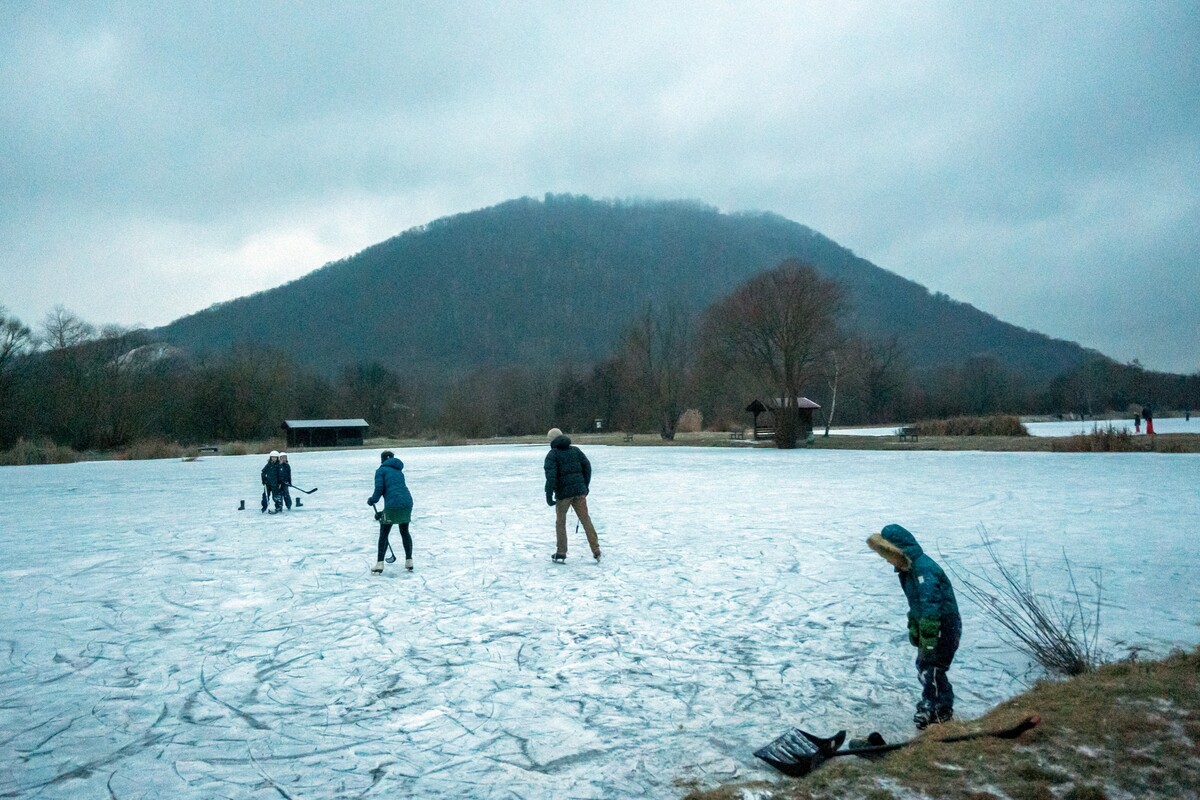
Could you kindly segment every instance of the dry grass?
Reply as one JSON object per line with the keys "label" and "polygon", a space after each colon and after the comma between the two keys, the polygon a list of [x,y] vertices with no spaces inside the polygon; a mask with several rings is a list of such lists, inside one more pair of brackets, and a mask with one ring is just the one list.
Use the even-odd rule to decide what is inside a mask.
{"label": "dry grass", "polygon": [[[1125,662],[1107,665],[1085,675],[1062,681],[1045,681],[969,725],[954,723],[934,727],[912,746],[874,763],[851,758],[834,759],[805,779],[725,786],[689,792],[687,800],[725,800],[750,796],[760,800],[899,800],[917,797],[1033,800],[1145,798],[1197,798],[1200,785],[1200,650],[1149,663]],[[994,729],[1009,726],[1029,714],[1039,714],[1043,724],[1014,742],[990,738],[955,744],[937,743],[937,737],[978,729]]]}
{"label": "dry grass", "polygon": [[73,463],[85,459],[85,455],[70,448],[56,445],[48,439],[41,439],[34,441],[19,439],[13,447],[5,451],[0,452],[0,465],[9,466],[18,466]]}
{"label": "dry grass", "polygon": [[[961,567],[954,570],[956,579],[967,593],[1000,629],[1000,638],[1015,649],[1027,655],[1051,674],[1074,676],[1090,671],[1101,663],[1102,657],[1098,647],[1102,586],[1100,573],[1097,569],[1092,578],[1093,595],[1085,596],[1077,584],[1071,563],[1064,551],[1064,561],[1073,601],[1059,604],[1035,591],[1027,558],[1024,553],[1020,562],[1000,556],[985,528],[981,526],[978,530],[990,563],[976,571]],[[1024,567],[1019,573],[1012,565],[1018,563]]]}
{"label": "dry grass", "polygon": [[185,449],[176,442],[169,442],[159,439],[145,439],[134,443],[124,450],[114,454],[114,458],[120,460],[143,460],[181,458],[185,455]]}
{"label": "dry grass", "polygon": [[979,417],[956,417],[943,420],[932,420],[919,422],[915,426],[921,436],[989,436],[1022,437],[1030,435],[1017,416],[1007,415]]}
{"label": "dry grass", "polygon": [[1089,433],[1056,438],[1054,450],[1064,452],[1134,452],[1140,449],[1137,440],[1125,428],[1117,429],[1110,424],[1104,428],[1097,427]]}

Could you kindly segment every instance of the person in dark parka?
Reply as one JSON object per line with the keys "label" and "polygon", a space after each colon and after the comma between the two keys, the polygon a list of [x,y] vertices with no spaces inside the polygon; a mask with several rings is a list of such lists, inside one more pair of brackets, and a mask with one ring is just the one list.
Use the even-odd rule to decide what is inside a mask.
{"label": "person in dark parka", "polygon": [[380,525],[377,547],[377,562],[372,572],[377,574],[383,572],[385,555],[388,547],[390,530],[398,524],[406,557],[405,566],[408,571],[413,570],[412,551],[413,547],[409,529],[414,502],[408,489],[403,471],[404,465],[389,449],[381,452],[381,463],[374,475],[375,490],[367,502],[372,506],[382,498],[385,506],[383,512],[377,515]]}
{"label": "person in dark parka", "polygon": [[282,495],[280,491],[280,467],[279,452],[274,450],[270,452],[268,461],[261,471],[261,477],[263,488],[261,511],[266,512],[268,508],[268,502],[273,501],[274,505],[273,514],[282,511]]}
{"label": "person in dark parka", "polygon": [[279,471],[280,493],[287,509],[290,510],[292,506],[292,500],[289,489],[291,482],[291,467],[289,462],[287,453],[280,453],[279,460]]}
{"label": "person in dark parka", "polygon": [[568,546],[566,528],[566,517],[568,508],[573,508],[584,530],[594,558],[599,562],[601,554],[597,533],[590,517],[587,502],[592,472],[590,462],[580,449],[572,445],[571,440],[557,428],[552,428],[548,433],[550,448],[544,462],[546,502],[556,508],[556,550],[552,557],[555,562],[565,562]]}
{"label": "person in dark parka", "polygon": [[961,619],[951,582],[938,564],[925,553],[912,534],[900,525],[890,524],[867,540],[868,546],[892,564],[898,574],[902,589],[908,601],[908,628],[910,644],[918,648],[916,664],[922,688],[922,696],[913,719],[919,729],[950,720],[953,714],[953,689],[946,675],[958,648],[962,630]]}

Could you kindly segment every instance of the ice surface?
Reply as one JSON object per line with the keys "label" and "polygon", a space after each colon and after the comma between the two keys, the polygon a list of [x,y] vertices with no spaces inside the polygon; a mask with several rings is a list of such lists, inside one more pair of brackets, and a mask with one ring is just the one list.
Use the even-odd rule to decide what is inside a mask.
{"label": "ice surface", "polygon": [[[889,738],[905,736],[918,690],[906,637],[903,596],[889,567],[864,545],[865,537],[890,521],[907,525],[943,565],[980,563],[979,524],[985,524],[1002,551],[1018,557],[1024,544],[1038,587],[1064,595],[1063,551],[1083,578],[1089,565],[1104,568],[1103,638],[1112,650],[1133,643],[1156,653],[1200,642],[1200,566],[1194,556],[1200,520],[1200,458],[1195,455],[789,451],[710,448],[586,448],[596,470],[590,504],[606,556],[595,565],[573,523],[566,565],[552,565],[553,513],[543,501],[541,445],[400,450],[413,494],[416,571],[370,576],[376,528],[366,502],[378,456],[368,451],[292,454],[295,481],[320,490],[299,509],[274,517],[257,512],[260,457],[205,458],[198,461],[114,462],[0,469],[0,797],[171,797],[672,798],[683,793],[673,781],[773,778],[750,754],[794,723],[823,734],[880,730]],[[975,716],[1022,688],[1026,663],[1003,644],[960,591],[965,620],[964,642],[953,672],[960,716]]]}
{"label": "ice surface", "polygon": [[[1098,429],[1103,430],[1110,426],[1117,430],[1126,430],[1133,435],[1145,435],[1145,425],[1143,421],[1140,434],[1135,434],[1133,421],[1131,417],[1126,419],[1108,420],[1070,420],[1024,423],[1030,435],[1045,437],[1073,436],[1079,434],[1089,434]],[[1154,420],[1156,434],[1184,433],[1200,433],[1200,415],[1189,420],[1179,417],[1163,418]],[[896,435],[900,425],[847,428],[831,428],[830,435],[887,436]],[[816,429],[819,436],[823,431],[823,426],[818,425]]]}

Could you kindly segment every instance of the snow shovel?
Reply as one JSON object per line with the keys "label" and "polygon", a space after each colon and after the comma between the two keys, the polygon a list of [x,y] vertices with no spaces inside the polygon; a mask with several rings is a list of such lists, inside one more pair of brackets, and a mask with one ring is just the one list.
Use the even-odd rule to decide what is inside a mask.
{"label": "snow shovel", "polygon": [[[792,777],[802,777],[830,758],[849,755],[871,758],[906,747],[917,740],[909,740],[897,743],[840,749],[847,732],[840,731],[832,737],[820,737],[797,728],[792,728],[767,745],[755,751],[754,755],[781,772]],[[988,737],[1014,739],[1041,723],[1038,715],[1030,715],[1016,725],[996,731],[981,731],[948,737],[937,741],[948,743],[959,742]]]}

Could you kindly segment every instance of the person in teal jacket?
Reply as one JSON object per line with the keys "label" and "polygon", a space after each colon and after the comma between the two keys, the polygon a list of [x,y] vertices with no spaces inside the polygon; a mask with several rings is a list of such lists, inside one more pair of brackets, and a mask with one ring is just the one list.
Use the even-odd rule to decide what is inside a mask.
{"label": "person in teal jacket", "polygon": [[922,696],[913,719],[919,729],[950,720],[953,715],[953,689],[946,675],[958,648],[962,630],[961,619],[951,582],[939,565],[925,553],[912,534],[900,525],[891,524],[867,539],[868,546],[892,564],[898,574],[901,587],[908,601],[908,628],[910,644],[918,648],[916,664],[922,689]]}
{"label": "person in teal jacket", "polygon": [[393,525],[398,526],[405,554],[405,569],[413,571],[413,543],[409,530],[414,504],[413,498],[406,484],[403,462],[389,450],[381,452],[381,463],[374,475],[374,491],[366,502],[373,507],[382,497],[385,509],[377,514],[380,526],[377,548],[377,562],[371,571],[376,574],[383,573],[384,559],[389,543],[389,535]]}

